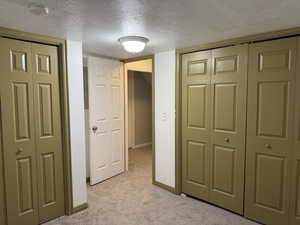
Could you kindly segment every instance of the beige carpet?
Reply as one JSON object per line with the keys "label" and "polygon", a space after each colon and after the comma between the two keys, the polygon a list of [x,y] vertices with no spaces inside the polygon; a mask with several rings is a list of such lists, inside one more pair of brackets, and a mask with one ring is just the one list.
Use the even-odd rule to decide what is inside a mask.
{"label": "beige carpet", "polygon": [[128,172],[112,178],[100,184],[88,188],[88,197],[89,209],[83,211],[71,216],[66,216],[47,223],[44,225],[257,225],[257,224],[233,213],[192,198],[178,196],[153,185],[151,182],[152,173],[151,152],[150,148],[131,150],[129,155],[130,163]]}

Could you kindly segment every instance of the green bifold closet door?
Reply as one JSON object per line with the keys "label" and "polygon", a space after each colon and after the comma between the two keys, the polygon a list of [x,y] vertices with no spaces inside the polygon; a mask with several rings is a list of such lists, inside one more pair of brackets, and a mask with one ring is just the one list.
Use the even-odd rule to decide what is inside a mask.
{"label": "green bifold closet door", "polygon": [[183,192],[226,208],[241,214],[243,213],[244,179],[246,113],[247,66],[248,44],[237,46],[217,49],[209,51],[204,51],[183,55],[182,62],[182,188]]}
{"label": "green bifold closet door", "polygon": [[59,216],[64,215],[64,192],[62,158],[59,91],[58,68],[58,56],[57,47],[1,38],[0,39],[0,62],[1,74],[0,78],[1,108],[1,131],[3,143],[5,192],[7,205],[7,217],[8,225],[35,225]]}
{"label": "green bifold closet door", "polygon": [[[245,195],[245,216],[265,224],[272,225],[285,225],[289,224],[290,212],[296,209],[291,210],[291,201],[295,202],[295,196],[291,191],[292,184],[295,185],[292,176],[292,168],[296,162],[293,156],[295,145],[295,125],[299,135],[299,121],[295,122],[294,118],[295,112],[295,106],[299,109],[299,102],[295,102],[296,76],[296,60],[297,38],[289,38],[252,44],[249,49],[248,99],[247,134],[246,178]],[[297,154],[299,155],[299,138]]]}
{"label": "green bifold closet door", "polygon": [[296,89],[295,108],[295,112],[294,133],[295,131],[294,140],[294,147],[292,163],[293,168],[292,179],[292,190],[291,205],[290,216],[291,220],[290,224],[293,225],[299,225],[300,223],[300,55],[299,57],[300,51],[300,38],[298,38],[297,43],[297,58],[296,81]]}

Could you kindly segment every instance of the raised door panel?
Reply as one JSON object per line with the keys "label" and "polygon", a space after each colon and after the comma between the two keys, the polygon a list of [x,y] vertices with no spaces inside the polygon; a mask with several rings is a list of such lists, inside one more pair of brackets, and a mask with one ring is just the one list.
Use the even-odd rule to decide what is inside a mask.
{"label": "raised door panel", "polygon": [[120,109],[121,101],[121,87],[118,85],[112,85],[111,88],[111,99],[112,107],[111,112],[112,128],[111,126],[112,131],[116,131],[121,129],[122,125],[121,127],[122,120],[121,115],[122,110]]}
{"label": "raised door panel", "polygon": [[6,192],[7,212],[7,220],[8,224],[20,224],[27,225],[38,224],[38,206],[36,166],[36,155],[35,148],[33,98],[32,73],[32,67],[30,62],[31,56],[31,51],[30,44],[25,42],[0,38],[0,53],[1,80],[0,84],[1,100],[1,114],[2,118],[1,122],[3,146],[5,187]]}
{"label": "raised door panel", "polygon": [[190,61],[188,64],[188,76],[202,75],[207,76],[208,66],[208,59],[201,59],[203,60],[198,60]]}
{"label": "raised door panel", "polygon": [[291,57],[290,52],[288,49],[284,49],[284,50],[266,51],[259,53],[259,71],[262,72],[270,72],[289,71],[290,69],[290,59],[291,61],[290,55]]}
{"label": "raised door panel", "polygon": [[252,44],[249,51],[248,97],[247,138],[246,174],[245,197],[245,216],[263,223],[273,225],[278,225],[287,224],[289,217],[291,194],[290,188],[292,184],[291,176],[294,124],[295,81],[296,38],[283,39]]}
{"label": "raised door panel", "polygon": [[[256,170],[255,185],[255,204],[263,208],[267,208],[269,210],[276,211],[280,213],[283,211],[283,203],[285,200],[284,194],[286,186],[284,186],[287,173],[287,169],[286,165],[285,158],[274,156],[267,155],[263,154],[256,154],[256,165],[255,172]],[[273,171],[271,172],[276,175],[274,175],[273,179],[269,179],[270,175],[269,171]]]}
{"label": "raised door panel", "polygon": [[267,137],[282,138],[286,138],[287,132],[287,119],[288,103],[289,83],[284,81],[285,82],[276,82],[273,81],[269,82],[258,82],[258,92],[257,97],[258,95],[257,116],[257,136]]}
{"label": "raised door panel", "polygon": [[245,140],[246,118],[246,101],[248,45],[236,46],[217,49],[212,51],[212,65],[213,69],[211,89],[211,97],[212,101],[211,108],[212,115],[210,119],[211,127],[210,133],[211,139],[211,148],[213,153],[210,157],[210,174],[212,181],[210,196],[210,201],[218,205],[243,215],[244,181]]}
{"label": "raised door panel", "polygon": [[41,161],[42,161],[41,167],[43,179],[42,181],[43,185],[43,200],[44,206],[51,204],[54,204],[56,200],[56,190],[55,183],[56,178],[55,169],[55,158],[54,153],[47,153],[40,156],[42,157]]}
{"label": "raised door panel", "polygon": [[122,147],[120,143],[122,142],[120,132],[119,130],[114,130],[116,131],[112,131],[112,140],[113,138],[112,147],[112,164],[116,164],[120,163],[121,159],[122,151]]}
{"label": "raised door panel", "polygon": [[112,101],[113,105],[112,112],[113,119],[120,120],[121,113],[120,110],[119,106],[121,102],[120,98],[121,96],[120,97],[121,90],[119,85],[113,85],[111,88],[112,97]]}
{"label": "raised door panel", "polygon": [[214,87],[215,92],[214,93],[214,116],[213,120],[214,122],[213,127],[215,131],[226,132],[236,132],[236,123],[237,117],[236,119],[237,103],[237,97],[236,93],[237,89],[237,85],[235,83],[231,84],[229,83],[225,83],[227,84],[216,84]]}
{"label": "raised door panel", "polygon": [[212,190],[221,194],[224,195],[231,197],[235,194],[235,181],[236,183],[235,177],[236,159],[235,161],[236,154],[236,150],[228,147],[215,145],[213,149],[212,162]]}
{"label": "raised door panel", "polygon": [[[95,119],[94,126],[97,127],[97,130],[93,131],[94,138],[92,144],[96,146],[109,146],[108,137],[109,139],[109,128],[108,107],[101,107],[100,102],[106,105],[108,101],[108,90],[107,84],[101,83],[102,79],[95,79],[94,94],[96,101],[92,108]],[[107,153],[105,148],[98,148],[99,154],[95,154],[92,159],[92,165],[95,171],[99,174],[103,174],[104,177],[107,173],[109,165],[109,161]]]}
{"label": "raised door panel", "polygon": [[209,200],[209,190],[210,186],[209,169],[210,141],[209,137],[210,123],[210,91],[211,69],[211,51],[203,51],[184,55],[182,59],[182,140],[182,191],[185,193],[204,200]]}
{"label": "raised door panel", "polygon": [[205,186],[203,187],[208,187],[208,172],[206,164],[207,164],[207,157],[208,153],[207,151],[207,147],[205,144],[198,142],[190,141],[189,143],[188,141],[187,152],[187,182],[193,183],[194,185]]}
{"label": "raised door panel", "polygon": [[39,84],[38,87],[39,110],[40,136],[41,137],[46,137],[53,136],[53,117],[52,98],[52,85],[50,84]]}
{"label": "raised door panel", "polygon": [[34,87],[34,100],[35,126],[36,150],[38,158],[37,162],[38,170],[39,216],[39,222],[42,223],[51,219],[64,215],[64,193],[62,148],[61,137],[60,101],[59,88],[58,54],[57,47],[38,44],[31,44],[32,54],[33,81]]}
{"label": "raised door panel", "polygon": [[190,85],[189,87],[188,85],[187,107],[188,113],[187,124],[189,128],[194,128],[205,129],[206,127],[205,120],[206,122],[206,112],[205,108],[206,104],[206,95],[208,87],[208,85]]}
{"label": "raised door panel", "polygon": [[13,103],[13,107],[15,126],[15,137],[17,141],[25,140],[30,138],[30,128],[29,124],[30,122],[29,117],[28,92],[28,85],[26,82],[22,83],[17,83],[15,82],[12,84],[13,88],[13,100],[12,98]]}
{"label": "raised door panel", "polygon": [[297,58],[296,81],[296,89],[295,108],[294,137],[293,159],[292,182],[293,180],[291,191],[292,192],[291,203],[290,217],[291,225],[299,225],[300,223],[300,59],[299,55],[300,51],[300,38],[298,38],[297,41]]}
{"label": "raised door panel", "polygon": [[41,74],[50,75],[51,73],[51,56],[46,54],[45,55],[43,54],[36,54],[36,67],[37,73]]}
{"label": "raised door panel", "polygon": [[[238,55],[232,54],[234,55],[222,56],[216,56],[214,59],[214,74],[217,75],[217,74],[220,75],[226,73],[236,73],[238,69]],[[218,50],[214,51],[216,52],[220,51]]]}
{"label": "raised door panel", "polygon": [[36,171],[32,171],[32,165],[33,163],[31,157],[29,157],[27,158],[18,159],[16,167],[17,167],[17,178],[18,188],[17,186],[18,192],[18,200],[19,214],[26,214],[31,212],[34,211],[33,195],[34,195],[32,187],[32,177],[34,172]]}
{"label": "raised door panel", "polygon": [[28,70],[28,54],[26,52],[22,51],[15,50],[11,50],[10,53],[10,62],[11,72],[27,72]]}

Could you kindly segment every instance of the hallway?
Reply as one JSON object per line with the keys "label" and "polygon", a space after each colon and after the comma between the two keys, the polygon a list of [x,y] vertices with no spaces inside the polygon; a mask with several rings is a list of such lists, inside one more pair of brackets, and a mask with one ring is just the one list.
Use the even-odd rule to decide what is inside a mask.
{"label": "hallway", "polygon": [[188,197],[183,197],[175,195],[156,186],[152,185],[151,181],[152,173],[151,150],[149,147],[129,151],[129,171],[106,181],[102,183],[88,188],[88,197],[89,209],[78,213],[68,217],[63,217],[43,225],[254,225],[258,224],[230,212]]}

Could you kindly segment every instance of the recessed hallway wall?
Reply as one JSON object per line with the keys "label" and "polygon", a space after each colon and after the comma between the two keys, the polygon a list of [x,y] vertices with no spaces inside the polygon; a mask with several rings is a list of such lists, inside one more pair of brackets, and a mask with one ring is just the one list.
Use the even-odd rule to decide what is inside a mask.
{"label": "recessed hallway wall", "polygon": [[142,144],[146,144],[151,143],[152,139],[152,74],[150,73],[133,71],[129,71],[128,76],[128,117],[129,147],[138,146]]}

